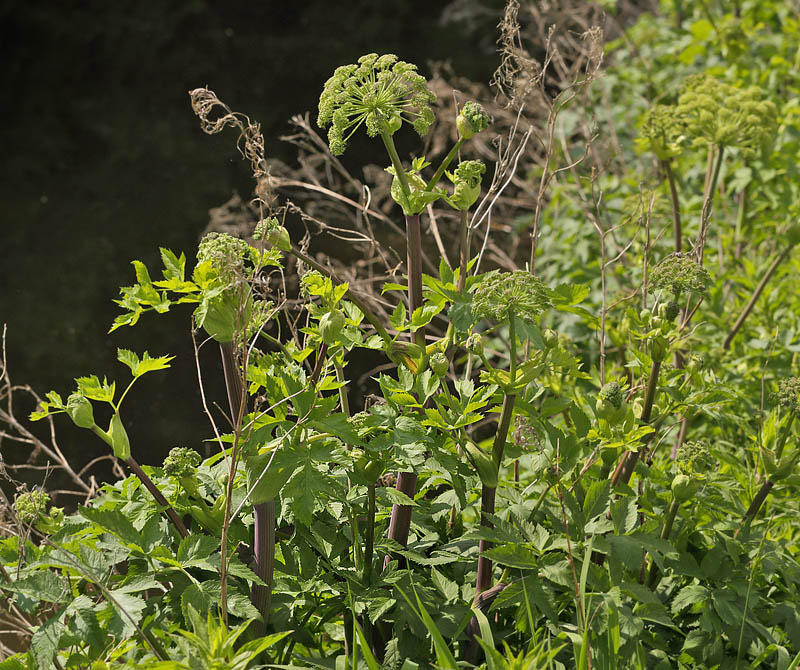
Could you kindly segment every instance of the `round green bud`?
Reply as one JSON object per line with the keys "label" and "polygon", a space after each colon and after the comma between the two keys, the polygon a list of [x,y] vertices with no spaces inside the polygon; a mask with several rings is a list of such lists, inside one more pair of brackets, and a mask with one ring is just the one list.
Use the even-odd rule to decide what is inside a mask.
{"label": "round green bud", "polygon": [[449,369],[449,361],[444,353],[440,352],[435,352],[430,356],[429,363],[430,368],[437,377],[441,378],[445,376]]}
{"label": "round green bud", "polygon": [[652,337],[649,341],[650,345],[650,352],[652,360],[656,362],[660,362],[664,360],[669,347],[669,344],[666,338],[660,335]]}
{"label": "round green bud", "polygon": [[320,320],[319,325],[321,337],[324,343],[330,346],[336,343],[345,325],[345,315],[339,310],[333,310],[324,314]]}
{"label": "round green bud", "polygon": [[131,457],[131,453],[129,439],[118,411],[114,413],[108,432],[112,440],[112,449],[115,457],[126,461]]}
{"label": "round green bud", "polygon": [[555,330],[551,329],[546,329],[543,333],[543,340],[545,345],[548,349],[552,349],[558,346],[558,334]]}
{"label": "round green bud", "polygon": [[676,501],[681,504],[691,499],[696,494],[700,487],[700,481],[692,478],[684,474],[679,474],[674,477],[671,486],[671,490]]}
{"label": "round green bud", "polygon": [[467,341],[466,346],[468,352],[474,355],[482,355],[484,350],[483,339],[481,335],[477,333],[472,333],[474,334],[470,335]]}
{"label": "round green bud", "polygon": [[456,123],[459,134],[463,139],[470,139],[476,134],[488,128],[491,119],[480,104],[472,101],[467,101],[464,105],[457,118]]}
{"label": "round green bud", "polygon": [[369,453],[358,450],[353,450],[351,454],[354,460],[354,465],[357,472],[367,484],[373,484],[383,473],[383,463],[378,459],[372,458]]}
{"label": "round green bud", "polygon": [[401,128],[402,124],[402,117],[398,114],[389,118],[386,122],[386,129],[389,134],[393,134]]}
{"label": "round green bud", "polygon": [[690,373],[695,373],[703,368],[705,362],[703,357],[699,355],[692,354],[686,364],[686,370]]}
{"label": "round green bud", "polygon": [[74,393],[69,396],[66,407],[68,414],[76,426],[83,428],[92,429],[95,425],[92,404],[86,397],[77,393]]}
{"label": "round green bud", "polygon": [[467,441],[466,446],[466,451],[476,470],[482,484],[488,488],[496,488],[498,483],[498,469],[492,457],[471,441]]}
{"label": "round green bud", "polygon": [[670,322],[673,322],[680,312],[680,306],[674,301],[670,301],[667,303],[662,305],[663,309],[663,313],[661,314],[663,318]]}
{"label": "round green bud", "polygon": [[179,479],[189,477],[195,474],[201,459],[200,455],[193,449],[186,447],[174,447],[170,451],[163,464],[164,473],[169,476],[173,476]]}

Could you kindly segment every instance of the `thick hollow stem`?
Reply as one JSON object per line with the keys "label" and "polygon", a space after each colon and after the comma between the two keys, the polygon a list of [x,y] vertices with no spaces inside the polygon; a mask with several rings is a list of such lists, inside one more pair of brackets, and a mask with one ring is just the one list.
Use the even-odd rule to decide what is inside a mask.
{"label": "thick hollow stem", "polygon": [[407,201],[409,199],[411,191],[406,174],[393,141],[392,136],[385,130],[380,134],[395,171],[397,177],[399,181],[404,195]]}
{"label": "thick hollow stem", "polygon": [[[618,486],[620,482],[627,484],[630,480],[636,464],[646,448],[646,444],[643,444],[640,448],[639,452],[626,452],[620,461],[612,477],[612,487]],[[661,361],[652,361],[650,376],[648,383],[641,418],[642,423],[646,424],[650,422],[651,415],[658,383],[658,379],[661,365]]]}
{"label": "thick hollow stem", "polygon": [[726,337],[723,346],[724,349],[729,349],[732,341],[746,320],[773,274],[790,253],[794,246],[792,243],[776,256],[765,272],[739,316]]}
{"label": "thick hollow stem", "polygon": [[[515,401],[515,395],[505,395],[503,403],[499,422],[493,445],[493,459],[498,469],[502,460],[503,453],[509,430]],[[484,591],[491,587],[492,575],[492,561],[483,555],[483,552],[488,551],[492,546],[490,542],[481,539],[479,547],[480,555],[478,561],[478,572],[476,580],[475,596],[476,598]],[[493,515],[495,510],[496,487],[483,486],[481,505],[481,526],[492,527],[487,515]]]}
{"label": "thick hollow stem", "polygon": [[[272,581],[274,568],[275,540],[275,515],[274,500],[254,505],[254,536],[253,545],[255,573],[267,586],[253,585],[251,592],[251,601],[263,617],[262,630],[266,629],[268,623]],[[236,362],[234,343],[220,343],[220,348],[230,409],[235,433],[239,430],[244,406],[244,384]],[[226,511],[226,521],[223,525],[223,536],[221,570],[222,585],[227,593],[225,556],[226,557],[227,528],[231,520],[228,516],[229,504]],[[230,500],[235,472],[230,472],[228,496]]]}
{"label": "thick hollow stem", "polygon": [[254,505],[255,522],[254,527],[254,572],[267,586],[254,585],[251,592],[251,601],[258,611],[262,613],[263,621],[260,628],[265,631],[268,625],[274,568],[275,546],[275,504],[273,500],[267,502]]}
{"label": "thick hollow stem", "polygon": [[[388,532],[388,538],[395,540],[403,547],[407,546],[412,516],[412,506],[394,504],[392,510]],[[414,472],[399,472],[397,478],[396,489],[413,499],[416,492],[417,476]],[[385,562],[385,567],[390,562],[391,556],[387,555]]]}
{"label": "thick hollow stem", "polygon": [[[419,215],[406,215],[406,224],[408,240],[408,272],[409,284],[408,288],[409,310],[411,314],[422,304],[421,232]],[[388,532],[388,537],[395,540],[405,547],[407,543],[411,520],[412,510],[411,506],[394,504],[392,510]],[[416,490],[417,476],[411,472],[399,472],[397,479],[396,489],[413,499]],[[424,329],[420,328],[414,334],[414,339],[417,344],[424,347],[425,343]],[[387,564],[390,559],[387,555]]]}

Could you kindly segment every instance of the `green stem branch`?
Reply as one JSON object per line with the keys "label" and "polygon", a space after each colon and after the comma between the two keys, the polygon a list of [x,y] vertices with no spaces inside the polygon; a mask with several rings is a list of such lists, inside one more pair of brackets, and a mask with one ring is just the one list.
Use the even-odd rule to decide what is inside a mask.
{"label": "green stem branch", "polygon": [[460,137],[443,160],[442,162],[426,186],[426,190],[429,191],[433,189],[440,180],[448,166],[457,155],[461,147],[463,146],[465,139]]}
{"label": "green stem branch", "polygon": [[770,279],[780,265],[787,257],[795,245],[791,244],[775,257],[765,272],[739,316],[726,337],[722,347],[726,350],[729,349],[732,341],[740,329],[751,312]]}

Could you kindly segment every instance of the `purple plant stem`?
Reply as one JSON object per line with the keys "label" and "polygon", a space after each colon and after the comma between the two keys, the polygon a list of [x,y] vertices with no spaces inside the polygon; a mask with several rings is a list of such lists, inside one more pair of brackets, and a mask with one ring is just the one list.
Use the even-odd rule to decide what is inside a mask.
{"label": "purple plant stem", "polygon": [[166,499],[157,487],[133,457],[129,457],[125,462],[157,501],[157,503],[165,508],[164,512],[176,528],[182,537],[187,537],[189,533],[178,514]]}
{"label": "purple plant stem", "polygon": [[[268,625],[274,567],[275,543],[275,524],[274,501],[254,504],[254,539],[253,543],[254,561],[254,572],[267,586],[254,584],[251,590],[251,601],[264,618],[260,629],[265,630]],[[228,398],[234,427],[239,422],[242,409],[243,383],[237,367],[233,342],[220,343],[220,348]]]}

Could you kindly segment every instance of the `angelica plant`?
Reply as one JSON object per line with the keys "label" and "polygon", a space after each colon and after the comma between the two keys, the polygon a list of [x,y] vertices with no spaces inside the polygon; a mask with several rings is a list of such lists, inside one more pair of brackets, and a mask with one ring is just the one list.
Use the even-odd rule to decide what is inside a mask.
{"label": "angelica plant", "polygon": [[[338,155],[344,152],[350,138],[363,124],[369,137],[380,136],[391,162],[388,169],[393,176],[392,196],[401,207],[405,216],[407,239],[408,295],[409,310],[412,316],[422,307],[422,235],[419,216],[426,206],[446,194],[435,187],[465,141],[488,127],[489,117],[478,103],[467,103],[459,114],[457,123],[460,137],[427,183],[419,174],[427,164],[423,158],[415,158],[409,171],[404,167],[392,137],[405,124],[410,124],[421,137],[427,133],[434,119],[431,105],[437,98],[428,88],[425,78],[418,74],[416,66],[399,60],[392,53],[380,56],[373,53],[361,57],[357,63],[339,67],[325,84],[319,100],[317,125],[327,129],[331,154]],[[394,505],[387,536],[405,546],[411,522],[411,507]],[[397,489],[413,499],[417,483],[414,472],[400,472],[397,479]],[[417,347],[425,348],[425,329],[421,327],[414,331],[413,338]]]}
{"label": "angelica plant", "polygon": [[[539,278],[524,271],[507,272],[493,271],[483,275],[473,289],[472,302],[472,312],[476,318],[489,320],[499,325],[507,325],[510,351],[509,369],[507,373],[487,376],[491,380],[499,380],[503,393],[503,402],[492,448],[492,455],[494,477],[481,476],[483,483],[481,499],[481,525],[491,526],[488,516],[494,514],[497,485],[496,473],[500,468],[514,410],[514,403],[519,389],[517,351],[518,341],[516,319],[534,322],[551,304],[546,288]],[[492,585],[492,561],[484,554],[492,545],[486,540],[481,540],[475,591],[476,598]],[[531,359],[524,364],[532,370],[538,361]],[[525,380],[522,385],[528,384],[527,368],[522,376]],[[475,349],[475,342],[470,345]]]}

